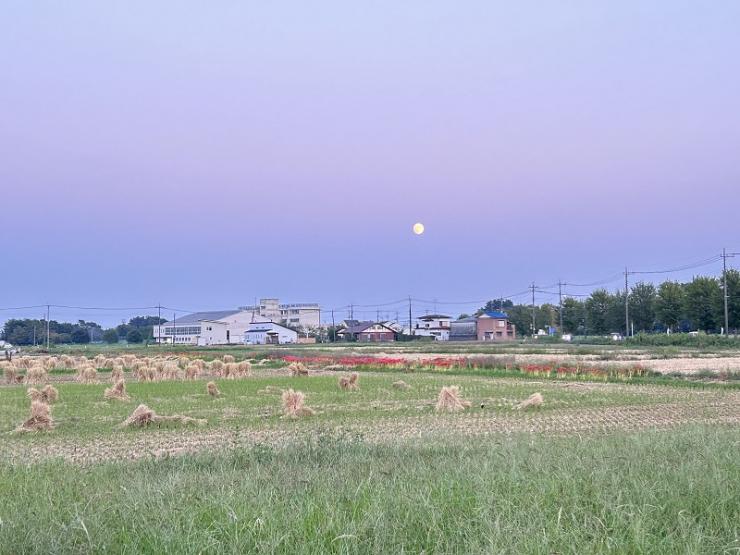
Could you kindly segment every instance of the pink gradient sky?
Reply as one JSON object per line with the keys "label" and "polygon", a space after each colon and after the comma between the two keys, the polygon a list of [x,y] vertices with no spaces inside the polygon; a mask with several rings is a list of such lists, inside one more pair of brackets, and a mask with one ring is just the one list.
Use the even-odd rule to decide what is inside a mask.
{"label": "pink gradient sky", "polygon": [[[316,301],[327,307],[388,301],[411,294],[424,299],[483,299],[522,290],[531,282],[590,281],[630,267],[648,269],[677,265],[717,254],[723,246],[740,252],[737,212],[740,205],[740,8],[739,2],[393,2],[228,2],[206,5],[196,2],[4,2],[1,8],[0,185],[2,192],[2,249],[0,307],[42,303],[121,306],[161,304],[196,309],[228,308],[264,295],[288,301]],[[415,220],[428,227],[423,238],[410,233]]]}

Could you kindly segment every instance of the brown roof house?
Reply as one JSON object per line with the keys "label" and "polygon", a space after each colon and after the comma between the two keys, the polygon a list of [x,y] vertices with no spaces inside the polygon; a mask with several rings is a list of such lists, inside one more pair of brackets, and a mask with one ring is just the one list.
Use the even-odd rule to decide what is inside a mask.
{"label": "brown roof house", "polygon": [[347,341],[370,342],[390,342],[395,341],[396,333],[393,329],[383,323],[368,321],[353,323],[337,332],[337,336]]}

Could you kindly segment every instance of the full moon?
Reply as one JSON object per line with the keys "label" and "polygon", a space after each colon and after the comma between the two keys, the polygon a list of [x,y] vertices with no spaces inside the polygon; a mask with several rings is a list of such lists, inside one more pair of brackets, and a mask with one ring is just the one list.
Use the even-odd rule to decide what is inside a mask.
{"label": "full moon", "polygon": [[413,231],[416,235],[420,235],[424,233],[425,228],[423,224],[418,222],[413,225]]}

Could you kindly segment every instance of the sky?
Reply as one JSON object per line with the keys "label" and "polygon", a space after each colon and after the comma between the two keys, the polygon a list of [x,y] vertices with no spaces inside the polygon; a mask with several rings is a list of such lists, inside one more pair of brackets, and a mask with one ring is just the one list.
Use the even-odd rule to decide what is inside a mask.
{"label": "sky", "polygon": [[[624,267],[647,270],[677,267],[740,248],[740,32],[740,3],[734,1],[512,2],[485,1],[149,2],[34,2],[7,0],[0,7],[0,308],[48,304],[94,307],[142,307],[160,304],[186,311],[231,308],[268,296],[287,302],[318,302],[327,310],[355,303],[369,312],[404,310],[404,303],[385,304],[408,297],[447,304],[415,303],[415,311],[446,307],[453,313],[476,307],[461,302],[519,293],[533,282],[544,287],[559,281],[586,283],[613,277],[606,287],[618,288]],[[129,315],[127,311],[56,310],[57,317],[115,322]],[[702,268],[660,276],[686,280],[698,272],[717,275],[722,265],[714,262]],[[35,309],[0,312],[0,317],[39,315]],[[411,232],[417,220],[427,227],[420,237]],[[536,302],[553,300],[543,292]]]}

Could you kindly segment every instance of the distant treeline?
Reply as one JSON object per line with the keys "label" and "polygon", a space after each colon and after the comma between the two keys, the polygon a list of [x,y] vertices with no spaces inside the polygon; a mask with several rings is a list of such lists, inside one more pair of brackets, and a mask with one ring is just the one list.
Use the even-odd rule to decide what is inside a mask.
{"label": "distant treeline", "polygon": [[[630,325],[636,333],[703,331],[709,333],[719,333],[724,326],[724,309],[722,279],[700,276],[687,283],[666,281],[657,286],[651,283],[641,282],[634,284],[630,289],[628,302]],[[563,333],[582,335],[601,335],[616,332],[625,332],[625,291],[610,292],[605,289],[596,289],[589,296],[581,298],[563,297]],[[479,310],[505,310],[521,335],[531,334],[532,305],[514,304],[509,300],[492,300]],[[733,269],[727,271],[729,331],[734,334],[740,327],[740,272]],[[538,330],[550,326],[559,329],[559,308],[557,304],[543,304],[535,307],[535,322]]]}
{"label": "distant treeline", "polygon": [[[110,343],[116,343],[120,340],[124,339],[131,343],[140,343],[152,338],[153,326],[159,323],[166,323],[165,319],[148,316],[140,316],[130,319],[127,323],[105,330],[96,322],[80,320],[76,323],[58,322],[54,320],[49,321],[49,332],[48,336],[50,344],[82,344],[103,341]],[[47,344],[47,320],[29,319],[10,319],[4,325],[2,331],[2,338],[14,345]]]}

